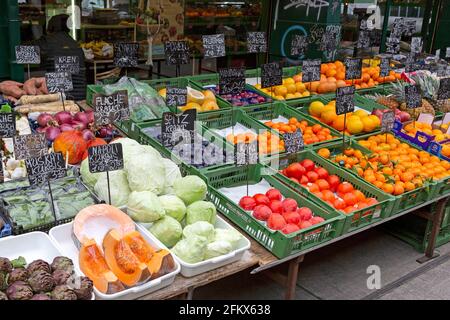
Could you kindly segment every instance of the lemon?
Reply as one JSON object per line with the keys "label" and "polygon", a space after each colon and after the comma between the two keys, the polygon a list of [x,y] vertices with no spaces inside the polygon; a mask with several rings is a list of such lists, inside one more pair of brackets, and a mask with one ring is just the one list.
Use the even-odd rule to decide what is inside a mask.
{"label": "lemon", "polygon": [[369,117],[368,116],[366,117],[361,118],[361,120],[363,124],[364,128],[364,132],[370,132],[374,130],[377,126],[375,121]]}
{"label": "lemon", "polygon": [[295,84],[295,82],[293,78],[287,78],[283,80],[283,83],[284,85]]}
{"label": "lemon", "polygon": [[353,114],[353,115],[357,116],[361,118],[369,116],[369,114],[365,111],[361,109],[356,110]]}
{"label": "lemon", "polygon": [[286,99],[292,99],[296,98],[295,94],[293,93],[289,93],[286,95]]}
{"label": "lemon", "polygon": [[202,104],[205,98],[204,94],[201,92],[195,89],[188,87],[187,88],[187,101],[199,104]]}
{"label": "lemon", "polygon": [[379,127],[381,124],[381,122],[379,118],[375,115],[370,115],[369,118],[371,118],[374,122],[376,125],[376,127]]}
{"label": "lemon", "polygon": [[323,103],[319,101],[312,101],[309,107],[309,113],[314,116],[319,117],[323,111],[324,107],[325,107]]}
{"label": "lemon", "polygon": [[209,90],[204,90],[203,92],[204,98],[204,100],[205,102],[210,101],[214,101],[215,103],[216,99],[216,98],[213,92]]}
{"label": "lemon", "polygon": [[353,119],[347,122],[346,127],[350,134],[356,134],[361,133],[364,129],[364,125],[362,121],[357,117],[355,116],[357,120]]}
{"label": "lemon", "polygon": [[198,111],[203,111],[202,107],[198,103],[192,102],[188,102],[186,106],[179,109],[183,111],[184,111],[192,109],[196,109]]}
{"label": "lemon", "polygon": [[276,86],[275,89],[275,95],[278,96],[283,96],[284,98],[288,92],[288,90],[286,86],[280,85],[281,86]]}
{"label": "lemon", "polygon": [[332,124],[333,122],[337,117],[337,115],[335,111],[333,110],[328,110],[321,113],[321,119],[324,123],[328,124]]}
{"label": "lemon", "polygon": [[206,111],[219,110],[219,108],[216,102],[214,101],[208,100],[210,101],[205,101],[202,106],[201,105],[203,111]]}

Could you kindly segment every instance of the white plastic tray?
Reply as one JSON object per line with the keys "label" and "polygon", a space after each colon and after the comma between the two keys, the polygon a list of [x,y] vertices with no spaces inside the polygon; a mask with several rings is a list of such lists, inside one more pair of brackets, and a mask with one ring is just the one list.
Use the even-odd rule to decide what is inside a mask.
{"label": "white plastic tray", "polygon": [[[207,272],[239,260],[243,257],[244,253],[249,249],[251,244],[249,240],[218,215],[217,216],[215,227],[218,228],[229,229],[233,229],[241,234],[242,238],[239,242],[237,249],[225,255],[209,259],[198,263],[192,264],[185,262],[181,259],[176,256],[170,249],[168,249],[173,255],[177,259],[181,266],[181,274],[185,277],[192,277],[202,273]],[[166,247],[147,230],[145,229],[145,233],[161,246]]]}
{"label": "white plastic tray", "polygon": [[[120,292],[113,294],[106,294],[99,292],[94,286],[94,291],[97,298],[107,300],[129,300],[138,298],[172,284],[176,276],[180,271],[180,265],[175,258],[175,271],[135,287],[128,288]],[[82,273],[79,267],[79,251],[72,238],[72,222],[63,225],[57,226],[51,229],[49,233],[50,237],[55,243],[56,245],[65,255],[73,260],[76,269],[81,275]],[[137,224],[137,229],[148,242],[152,246],[156,248],[165,248],[160,243],[155,241],[153,237],[149,236],[149,232]]]}
{"label": "white plastic tray", "polygon": [[[43,232],[32,232],[22,235],[5,237],[0,239],[0,256],[5,257],[11,260],[19,257],[20,256],[24,257],[27,263],[31,263],[35,260],[41,259],[50,264],[55,257],[64,255],[70,258],[73,258],[68,255],[64,254],[47,234]],[[74,269],[77,275],[83,275],[78,269]],[[91,300],[95,299],[94,293]]]}

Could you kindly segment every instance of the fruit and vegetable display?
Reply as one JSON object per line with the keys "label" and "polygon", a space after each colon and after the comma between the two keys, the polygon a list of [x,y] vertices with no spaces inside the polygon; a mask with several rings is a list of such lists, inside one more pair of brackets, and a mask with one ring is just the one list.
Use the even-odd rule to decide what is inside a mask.
{"label": "fruit and vegetable display", "polygon": [[[24,83],[8,80],[0,82],[0,94],[3,94],[5,98],[14,103],[18,102],[23,96],[27,96],[32,100],[27,102],[33,103],[30,101],[37,101],[41,99],[33,100],[32,96],[37,96],[48,95],[48,91],[44,76],[39,78],[31,78],[24,82]],[[24,102],[22,99],[22,105]]]}
{"label": "fruit and vegetable display", "polygon": [[242,130],[242,127],[237,130],[226,130],[233,132],[226,134],[226,140],[234,145],[238,143],[251,143],[256,140],[258,141],[258,148],[260,154],[267,155],[275,154],[285,151],[284,142],[277,134],[273,134],[269,131],[265,131],[259,134],[257,134],[252,131]]}
{"label": "fruit and vegetable display", "polygon": [[84,276],[79,276],[75,273],[73,261],[67,257],[61,256],[56,256],[51,263],[41,259],[35,260],[28,264],[26,260],[22,257],[12,260],[5,257],[0,257],[0,300],[91,300],[93,297],[93,282],[88,278]]}
{"label": "fruit and vegetable display", "polygon": [[[227,101],[236,107],[241,107],[243,106],[259,104],[271,102],[272,100],[271,98],[265,97],[253,90],[245,89],[244,91],[238,94],[228,94],[220,95],[223,99]],[[218,94],[219,90],[218,84],[217,86],[208,86],[204,88],[211,90],[214,94]]]}
{"label": "fruit and vegetable display", "polygon": [[[201,91],[194,89],[190,87],[187,87],[187,96],[186,105],[182,106],[178,106],[179,111],[184,111],[194,109],[198,112],[212,111],[220,109],[217,103],[216,95],[209,89]],[[158,91],[159,95],[166,99],[166,88],[163,88]]]}
{"label": "fruit and vegetable display", "polygon": [[335,174],[330,175],[326,169],[317,165],[310,159],[305,159],[301,161],[292,163],[280,172],[281,174],[298,184],[332,207],[346,214],[377,204],[378,202],[377,198],[368,197],[360,190],[356,189],[354,185],[347,181],[343,181]]}
{"label": "fruit and vegetable display", "polygon": [[430,136],[434,137],[434,141],[439,142],[448,139],[450,139],[450,135],[446,133],[448,128],[449,123],[444,124],[434,127],[430,124],[418,121],[413,121],[408,123],[403,126],[402,131],[412,137],[415,137],[417,132],[421,132],[425,133]]}
{"label": "fruit and vegetable display", "polygon": [[343,132],[348,135],[352,135],[371,132],[378,129],[382,123],[380,119],[376,114],[371,114],[367,111],[363,109],[355,107],[355,111],[346,114],[345,128],[344,126],[345,114],[337,115],[336,112],[336,103],[334,99],[326,104],[317,100],[310,103],[308,108],[308,112],[311,116],[341,132]]}
{"label": "fruit and vegetable display", "polygon": [[95,59],[93,58],[102,59],[109,59],[113,57],[113,45],[109,43],[102,40],[98,41],[92,41],[85,43],[81,43],[80,45],[84,52],[86,59]]}

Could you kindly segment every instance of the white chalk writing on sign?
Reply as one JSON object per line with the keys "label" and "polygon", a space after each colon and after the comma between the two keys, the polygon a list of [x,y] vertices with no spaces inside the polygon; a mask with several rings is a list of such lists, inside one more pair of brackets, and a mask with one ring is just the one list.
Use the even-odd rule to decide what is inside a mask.
{"label": "white chalk writing on sign", "polygon": [[31,186],[34,186],[42,184],[50,180],[59,179],[65,177],[66,173],[65,161],[62,154],[59,152],[57,153],[52,153],[48,154],[38,157],[29,158],[25,160],[26,167],[29,181]]}
{"label": "white chalk writing on sign", "polygon": [[0,113],[0,138],[10,138],[16,135],[16,123],[15,114],[13,113]]}
{"label": "white chalk writing on sign", "polygon": [[213,35],[204,35],[202,36],[204,52],[204,57],[207,58],[213,58],[222,57],[226,55],[225,48],[225,38],[224,34],[217,34]]}
{"label": "white chalk writing on sign", "polygon": [[94,115],[95,123],[99,125],[104,125],[111,124],[115,122],[129,119],[130,115],[130,111],[128,101],[128,94],[127,90],[121,90],[109,95],[99,94],[95,94],[93,99]]}
{"label": "white chalk writing on sign", "polygon": [[41,134],[35,134],[17,135],[13,137],[14,151],[14,156],[16,160],[23,160],[29,158],[42,156],[48,152],[48,148],[47,141],[44,134],[40,133]]}
{"label": "white chalk writing on sign", "polygon": [[238,94],[244,91],[246,83],[245,78],[245,68],[241,67],[236,68],[229,68],[219,69],[219,90],[221,95],[226,94]]}
{"label": "white chalk writing on sign", "polygon": [[55,71],[58,72],[66,72],[72,74],[79,74],[80,70],[80,64],[79,57],[77,56],[58,56],[56,57],[55,58]]}
{"label": "white chalk writing on sign", "polygon": [[122,68],[130,67],[134,67],[138,66],[139,44],[130,42],[120,42],[114,44],[114,65],[118,67],[124,67]]}
{"label": "white chalk writing on sign", "polygon": [[72,77],[70,73],[66,72],[51,72],[45,74],[45,78],[48,91],[50,93],[69,92],[73,90],[73,86]]}
{"label": "white chalk writing on sign", "polygon": [[267,52],[267,44],[266,33],[264,32],[248,32],[247,35],[247,49],[249,53],[260,53]]}
{"label": "white chalk writing on sign", "polygon": [[40,50],[39,46],[34,46],[20,45],[15,47],[16,63],[19,64],[39,64],[41,63]]}
{"label": "white chalk writing on sign", "polygon": [[88,155],[89,171],[92,173],[112,171],[123,169],[124,165],[122,144],[118,143],[112,143],[112,144],[89,147],[88,151]]}

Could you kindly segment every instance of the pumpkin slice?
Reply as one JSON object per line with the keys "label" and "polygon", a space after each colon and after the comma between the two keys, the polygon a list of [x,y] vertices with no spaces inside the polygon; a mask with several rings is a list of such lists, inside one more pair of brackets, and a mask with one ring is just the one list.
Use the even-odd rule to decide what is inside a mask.
{"label": "pumpkin slice", "polygon": [[131,249],[118,230],[112,228],[106,235],[103,241],[103,248],[105,255],[106,263],[114,274],[118,277],[121,282],[130,287],[147,281],[151,275],[145,263],[140,262]]}
{"label": "pumpkin slice", "polygon": [[118,230],[120,237],[135,230],[135,224],[129,216],[117,208],[107,204],[95,204],[97,205],[92,205],[81,210],[76,216],[73,222],[73,237],[78,249],[84,241],[88,239],[93,239],[98,243],[102,243],[103,240],[107,232],[112,229]]}
{"label": "pumpkin slice", "polygon": [[79,253],[79,263],[81,271],[90,279],[92,280],[95,287],[101,292],[107,294],[111,294],[116,293],[125,289],[123,285],[115,275],[111,271],[108,267],[104,257],[95,241],[91,239],[84,243]]}
{"label": "pumpkin slice", "polygon": [[167,249],[161,249],[153,254],[152,258],[147,264],[152,276],[151,279],[155,279],[173,271],[175,268],[175,263],[173,257]]}
{"label": "pumpkin slice", "polygon": [[152,257],[155,252],[155,250],[142,236],[138,231],[134,231],[127,234],[122,238],[129,246],[131,250],[134,254],[139,260],[141,262],[146,264],[150,262]]}

